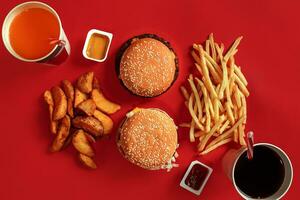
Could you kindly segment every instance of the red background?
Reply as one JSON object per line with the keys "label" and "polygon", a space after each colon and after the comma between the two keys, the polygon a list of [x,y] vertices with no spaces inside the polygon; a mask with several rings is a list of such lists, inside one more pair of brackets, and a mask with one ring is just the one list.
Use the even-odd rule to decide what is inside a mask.
{"label": "red background", "polygon": [[[270,142],[284,149],[291,158],[294,168],[295,176],[292,187],[283,199],[298,199],[296,188],[300,187],[299,179],[297,179],[299,166],[299,115],[300,111],[299,100],[299,48],[300,42],[299,5],[298,1],[253,0],[249,1],[232,0],[226,1],[202,1],[198,0],[168,1],[152,0],[147,3],[140,1],[118,1],[114,0],[96,1],[47,1],[60,15],[64,29],[70,41],[72,52],[67,62],[60,66],[52,67],[36,64],[30,64],[15,60],[0,43],[0,63],[1,71],[0,90],[1,120],[0,157],[0,200],[15,199],[134,199],[200,199],[182,188],[178,185],[191,160],[198,159],[212,167],[214,172],[200,198],[212,200],[227,199],[234,200],[240,198],[221,169],[221,159],[226,150],[225,146],[204,157],[195,157],[195,145],[188,142],[187,130],[180,129],[179,133],[180,145],[178,162],[180,166],[169,173],[162,171],[147,171],[134,166],[121,157],[116,148],[114,132],[109,139],[99,141],[96,145],[98,169],[94,171],[85,169],[77,162],[74,149],[70,148],[60,153],[50,154],[48,148],[52,137],[48,129],[48,117],[47,108],[42,99],[42,92],[64,79],[74,80],[85,71],[94,71],[101,82],[101,85],[106,96],[122,105],[122,110],[113,116],[116,126],[127,111],[136,106],[157,107],[164,109],[172,116],[177,124],[189,120],[178,86],[184,83],[192,66],[192,60],[188,52],[192,43],[204,41],[209,33],[214,32],[217,41],[223,42],[228,46],[239,34],[244,36],[235,61],[240,64],[249,82],[249,88],[251,95],[248,99],[248,130],[254,130],[256,142]],[[132,96],[120,86],[114,71],[114,60],[117,50],[124,41],[133,36],[141,33],[155,33],[170,41],[178,54],[180,63],[180,75],[174,86],[166,93],[158,98],[144,99]],[[96,63],[85,60],[81,53],[87,32],[93,28],[99,29],[114,33],[114,37],[107,61],[103,63]],[[22,1],[7,1],[1,0],[0,21],[2,21],[9,10]]]}

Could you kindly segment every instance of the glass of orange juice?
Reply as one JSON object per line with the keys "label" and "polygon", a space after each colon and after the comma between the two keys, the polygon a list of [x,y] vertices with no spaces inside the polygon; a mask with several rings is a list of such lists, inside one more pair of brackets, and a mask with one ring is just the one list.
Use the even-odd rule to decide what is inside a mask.
{"label": "glass of orange juice", "polygon": [[28,62],[34,62],[57,65],[65,61],[70,53],[70,45],[62,27],[61,21],[55,10],[45,3],[35,1],[31,1],[20,4],[15,7],[7,14],[2,27],[2,38],[5,46],[10,53],[17,59]]}

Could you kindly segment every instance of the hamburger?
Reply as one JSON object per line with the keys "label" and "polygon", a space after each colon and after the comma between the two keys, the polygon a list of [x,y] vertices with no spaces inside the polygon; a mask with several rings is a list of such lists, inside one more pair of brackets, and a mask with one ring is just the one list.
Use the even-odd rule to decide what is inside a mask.
{"label": "hamburger", "polygon": [[116,59],[116,70],[118,77],[123,85],[132,93],[138,96],[145,97],[154,97],[160,95],[168,90],[177,78],[178,70],[178,59],[170,43],[154,34],[143,34],[132,38],[125,42],[120,49]]}
{"label": "hamburger", "polygon": [[127,114],[126,118],[120,126],[117,138],[117,145],[120,152],[127,160],[136,165],[145,169],[152,170],[166,169],[169,171],[171,168],[179,166],[175,162],[178,155],[176,151],[178,146],[177,137],[177,128],[172,118],[162,110],[153,108],[143,109],[137,108]]}

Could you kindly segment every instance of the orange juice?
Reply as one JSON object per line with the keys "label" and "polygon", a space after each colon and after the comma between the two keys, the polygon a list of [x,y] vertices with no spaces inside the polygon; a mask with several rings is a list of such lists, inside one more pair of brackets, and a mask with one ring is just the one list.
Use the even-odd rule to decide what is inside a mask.
{"label": "orange juice", "polygon": [[51,52],[56,45],[54,41],[59,39],[60,29],[60,25],[58,20],[54,14],[49,11],[42,8],[29,8],[17,15],[13,20],[10,26],[9,31],[9,38],[11,46],[16,53],[23,58],[31,60],[41,58],[45,56]]}

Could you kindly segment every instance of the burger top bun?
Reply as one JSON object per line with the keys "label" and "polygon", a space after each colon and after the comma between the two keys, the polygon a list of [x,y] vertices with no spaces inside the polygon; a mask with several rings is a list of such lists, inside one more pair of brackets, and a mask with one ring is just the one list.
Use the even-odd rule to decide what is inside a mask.
{"label": "burger top bun", "polygon": [[131,162],[143,168],[152,170],[164,168],[165,165],[170,162],[176,150],[177,146],[177,128],[172,119],[169,115],[162,111],[158,109],[154,109],[139,109],[136,111],[130,113],[131,116],[126,119],[120,128],[118,141],[117,141],[119,149],[125,158]]}
{"label": "burger top bun", "polygon": [[150,38],[143,38],[141,39],[135,38],[123,54],[120,63],[120,78],[125,86],[133,93],[140,96],[147,97],[152,97],[160,95],[164,92],[169,88],[176,77],[175,76],[176,70],[175,55],[165,44],[160,41],[156,39]]}

